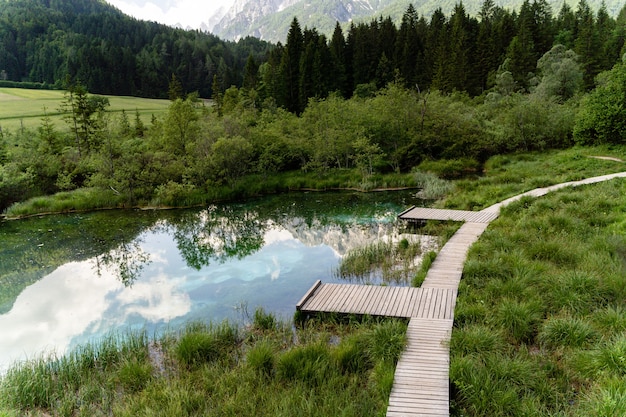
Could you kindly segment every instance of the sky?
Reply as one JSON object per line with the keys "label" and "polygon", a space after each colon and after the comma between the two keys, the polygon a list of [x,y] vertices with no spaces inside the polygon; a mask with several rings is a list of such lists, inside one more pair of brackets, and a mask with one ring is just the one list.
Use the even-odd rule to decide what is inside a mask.
{"label": "sky", "polygon": [[126,14],[142,20],[154,21],[172,26],[179,25],[183,27],[199,28],[202,23],[207,23],[212,15],[222,6],[229,7],[233,4],[234,0],[107,0],[107,2],[119,9]]}

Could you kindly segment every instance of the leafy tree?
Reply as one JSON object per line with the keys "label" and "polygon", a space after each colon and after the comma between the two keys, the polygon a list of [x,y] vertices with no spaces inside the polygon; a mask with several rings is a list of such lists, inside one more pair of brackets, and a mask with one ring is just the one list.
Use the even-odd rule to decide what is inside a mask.
{"label": "leafy tree", "polygon": [[237,180],[250,171],[253,154],[253,146],[248,140],[240,136],[226,138],[222,137],[217,140],[213,146],[210,162],[215,174],[215,178],[219,181],[224,180],[234,188]]}
{"label": "leafy tree", "polygon": [[363,182],[374,173],[374,167],[382,163],[384,155],[378,144],[371,143],[367,137],[362,136],[353,143],[354,151],[354,155],[353,157],[355,165],[360,171],[363,178]]}
{"label": "leafy tree", "polygon": [[574,137],[577,142],[583,144],[600,144],[604,143],[619,144],[624,144],[626,140],[626,104],[626,62],[622,62],[615,65],[613,69],[599,76],[598,86],[581,101],[581,109],[576,119],[574,130]]}
{"label": "leafy tree", "polygon": [[552,49],[545,54],[537,63],[537,69],[542,79],[536,89],[536,93],[547,98],[551,97],[555,97],[560,101],[564,101],[574,96],[582,87],[583,77],[583,73],[578,62],[578,58],[574,51],[568,50],[562,45],[555,45]]}
{"label": "leafy tree", "polygon": [[163,125],[163,134],[164,148],[176,155],[181,156],[185,155],[187,146],[195,141],[199,133],[199,127],[197,122],[199,118],[197,113],[195,104],[192,97],[188,97],[187,99],[183,100],[179,98],[173,101],[169,107]]}

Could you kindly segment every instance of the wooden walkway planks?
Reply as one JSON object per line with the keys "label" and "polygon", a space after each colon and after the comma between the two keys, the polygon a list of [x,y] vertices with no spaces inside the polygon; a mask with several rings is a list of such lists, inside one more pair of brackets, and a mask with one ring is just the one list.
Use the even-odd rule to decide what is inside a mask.
{"label": "wooden walkway planks", "polygon": [[390,417],[409,416],[441,416],[449,414],[449,349],[448,345],[453,323],[452,319],[443,320],[412,318],[409,323],[407,331],[407,345],[397,364],[393,386],[386,415]]}
{"label": "wooden walkway planks", "polygon": [[295,308],[305,313],[321,312],[381,316],[403,318],[452,319],[457,289],[433,288],[395,287],[371,286],[348,284],[322,284],[317,282]]}
{"label": "wooden walkway planks", "polygon": [[412,221],[421,220],[442,220],[463,221],[477,223],[488,223],[495,219],[498,214],[490,211],[481,211],[477,212],[457,210],[440,209],[416,207],[413,207],[398,215],[399,219]]}
{"label": "wooden walkway planks", "polygon": [[431,266],[421,287],[424,288],[444,288],[457,290],[462,274],[464,264],[469,248],[487,228],[488,223],[465,223],[448,241],[439,252],[435,260]]}

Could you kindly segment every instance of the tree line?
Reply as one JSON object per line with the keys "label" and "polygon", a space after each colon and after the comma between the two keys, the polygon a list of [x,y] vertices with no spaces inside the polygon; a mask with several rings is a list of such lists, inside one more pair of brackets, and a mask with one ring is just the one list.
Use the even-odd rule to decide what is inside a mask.
{"label": "tree line", "polygon": [[128,16],[104,2],[91,0],[17,0],[13,1],[0,1],[0,81],[39,83],[49,87],[63,88],[66,79],[82,83],[91,93],[166,98],[169,79],[174,73],[188,92],[197,91],[201,96],[210,97],[212,93],[212,80],[216,75],[221,89],[242,83],[243,71],[248,55],[262,62],[271,44],[252,38],[247,38],[235,43],[224,41],[209,33],[176,29],[153,22],[139,21]]}
{"label": "tree line", "polygon": [[536,62],[557,43],[575,53],[584,70],[584,90],[593,88],[596,75],[611,68],[620,58],[626,35],[626,7],[615,20],[607,12],[603,5],[595,14],[585,0],[581,0],[574,11],[566,2],[555,16],[546,0],[526,0],[518,12],[501,8],[492,0],[484,0],[478,16],[469,16],[462,3],[458,3],[449,18],[438,8],[429,19],[418,15],[411,4],[405,12],[398,28],[390,18],[381,17],[368,23],[352,23],[345,35],[338,22],[330,40],[313,28],[301,28],[297,18],[293,19],[285,45],[278,44],[269,54],[267,62],[260,66],[257,88],[263,97],[273,97],[277,104],[297,113],[303,112],[310,97],[322,98],[337,90],[346,98],[355,94],[371,94],[394,80],[400,80],[405,87],[425,91],[431,89],[446,93],[458,91],[477,97],[495,86],[499,75],[507,71],[511,74],[517,90],[528,91],[537,84]]}

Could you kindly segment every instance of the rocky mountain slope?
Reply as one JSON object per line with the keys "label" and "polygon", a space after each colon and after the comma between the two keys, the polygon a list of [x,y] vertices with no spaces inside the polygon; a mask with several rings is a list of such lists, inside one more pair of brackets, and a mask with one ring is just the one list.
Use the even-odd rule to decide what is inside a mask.
{"label": "rocky mountain slope", "polygon": [[[227,13],[221,15],[218,23],[210,25],[211,31],[222,38],[235,40],[248,36],[252,36],[275,42],[284,42],[291,22],[294,16],[298,18],[301,27],[315,27],[319,32],[330,35],[337,21],[345,25],[352,21],[367,21],[380,16],[392,16],[398,23],[411,2],[419,14],[429,17],[436,8],[441,8],[448,17],[458,0],[287,0],[235,0]],[[477,14],[485,0],[464,0],[463,5],[468,13]],[[623,0],[605,0],[607,10],[610,15],[616,16],[623,5]],[[496,5],[513,10],[519,10],[523,0],[497,0]],[[553,11],[556,16],[563,5],[563,0],[547,0]],[[585,0],[595,11],[600,8],[602,0]],[[580,0],[565,0],[575,10]],[[218,20],[213,16],[213,21]]]}

